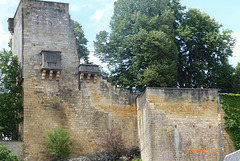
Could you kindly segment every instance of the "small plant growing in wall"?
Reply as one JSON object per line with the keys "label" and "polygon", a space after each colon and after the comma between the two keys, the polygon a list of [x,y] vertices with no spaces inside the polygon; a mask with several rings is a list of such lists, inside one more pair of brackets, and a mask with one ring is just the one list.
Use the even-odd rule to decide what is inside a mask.
{"label": "small plant growing in wall", "polygon": [[58,8],[54,8],[54,10],[61,12],[62,12],[62,9]]}
{"label": "small plant growing in wall", "polygon": [[26,15],[30,14],[30,11],[28,9],[26,12]]}
{"label": "small plant growing in wall", "polygon": [[16,158],[18,157],[14,154],[11,154],[11,150],[8,149],[4,146],[0,145],[0,160],[5,161],[20,161]]}
{"label": "small plant growing in wall", "polygon": [[47,132],[47,134],[44,138],[45,143],[46,141],[48,152],[49,150],[50,155],[57,157],[57,159],[61,159],[69,157],[69,156],[71,153],[71,148],[70,148],[73,144],[74,142],[75,141],[70,139],[70,134],[68,134],[67,130],[63,129],[63,127],[61,126],[53,129],[53,131],[49,132]]}

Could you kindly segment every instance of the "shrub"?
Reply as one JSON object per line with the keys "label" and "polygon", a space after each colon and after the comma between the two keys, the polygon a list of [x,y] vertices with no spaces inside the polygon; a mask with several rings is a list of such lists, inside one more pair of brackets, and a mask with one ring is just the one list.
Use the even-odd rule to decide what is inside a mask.
{"label": "shrub", "polygon": [[67,130],[64,130],[63,127],[55,127],[52,132],[47,132],[47,136],[44,137],[45,143],[46,141],[48,152],[49,150],[50,155],[52,155],[58,158],[59,159],[66,158],[70,155],[71,151],[70,146],[72,146],[74,142],[74,141],[70,139],[70,135],[68,134]]}
{"label": "shrub", "polygon": [[120,158],[126,151],[125,141],[123,140],[121,131],[117,129],[111,129],[109,130],[108,128],[106,138],[104,138],[104,142],[102,143],[102,147],[108,151],[108,152],[112,153],[111,156],[116,160]]}
{"label": "shrub", "polygon": [[108,128],[106,137],[103,139],[102,148],[104,148],[106,150],[99,153],[95,156],[90,159],[93,161],[119,161],[117,160],[126,161],[131,161],[133,158],[133,161],[141,161],[141,156],[139,147],[134,147],[130,149],[127,149],[126,147],[125,142],[122,136],[121,130],[117,129],[109,129]]}
{"label": "shrub", "polygon": [[125,155],[128,159],[129,160],[140,158],[141,158],[141,153],[139,147],[134,147],[132,148],[127,150],[126,154]]}
{"label": "shrub", "polygon": [[0,145],[0,159],[3,161],[18,161],[17,156],[15,154],[11,154],[11,150],[8,149],[4,146]]}
{"label": "shrub", "polygon": [[118,161],[116,160],[121,161],[119,160],[124,161],[143,161],[139,158],[141,158],[140,149],[137,147],[133,147],[133,148],[125,150],[122,154],[121,156],[117,156],[116,153],[115,153],[108,151],[104,151],[91,158],[92,161]]}
{"label": "shrub", "polygon": [[98,154],[90,159],[93,161],[108,161],[115,160],[115,158],[116,158],[112,152],[108,151],[104,151],[99,153]]}

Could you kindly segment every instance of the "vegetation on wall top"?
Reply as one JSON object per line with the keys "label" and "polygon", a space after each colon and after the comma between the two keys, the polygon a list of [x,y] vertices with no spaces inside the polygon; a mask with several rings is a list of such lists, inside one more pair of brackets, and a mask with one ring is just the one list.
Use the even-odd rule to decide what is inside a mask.
{"label": "vegetation on wall top", "polygon": [[230,135],[231,140],[234,142],[234,146],[235,150],[236,150],[240,149],[240,132],[239,134],[240,128],[240,94],[222,93],[219,94],[221,99],[222,107],[225,113],[224,116],[225,123],[224,121],[224,127],[229,135]]}

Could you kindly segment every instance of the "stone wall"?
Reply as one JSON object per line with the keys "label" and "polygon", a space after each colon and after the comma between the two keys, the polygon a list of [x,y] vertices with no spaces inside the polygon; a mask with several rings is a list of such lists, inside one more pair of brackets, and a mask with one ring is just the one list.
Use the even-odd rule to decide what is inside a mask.
{"label": "stone wall", "polygon": [[15,154],[15,156],[16,154],[19,160],[23,159],[23,142],[19,141],[0,141],[0,145],[2,145],[6,147],[11,150],[11,153]]}
{"label": "stone wall", "polygon": [[137,98],[137,113],[138,125],[138,129],[139,143],[141,151],[141,157],[145,159],[143,160],[152,160],[152,155],[151,138],[151,134],[150,129],[149,127],[151,122],[149,114],[149,107],[150,105],[148,101],[147,100],[147,94],[145,91],[142,95]]}
{"label": "stone wall", "polygon": [[[91,155],[97,152],[104,150],[101,145],[106,137],[107,129],[116,129],[121,131],[128,148],[139,145],[138,138],[139,137],[143,160],[220,160],[223,156],[222,148],[230,148],[222,139],[226,135],[222,133],[221,112],[218,97],[217,90],[211,89],[175,89],[147,88],[145,92],[140,96],[133,94],[126,90],[121,90],[98,75],[97,67],[93,65],[79,65],[76,41],[69,13],[69,5],[65,3],[61,3],[32,0],[21,0],[17,11],[14,18],[13,49],[13,54],[18,56],[23,78],[24,112],[23,135],[23,155],[25,161],[40,160],[48,160],[51,158],[48,153],[43,139],[47,131],[51,131],[54,127],[63,126],[71,134],[72,138],[77,140],[73,148],[72,156],[85,155]],[[50,56],[52,60],[55,54],[59,56],[57,69],[49,65],[46,70],[41,63],[54,63],[50,61],[45,62],[46,57],[42,54],[47,52],[54,54]],[[200,149],[209,150],[209,152],[201,152],[195,151]]]}
{"label": "stone wall", "polygon": [[[146,100],[147,105],[143,105],[139,104],[138,109],[138,124],[140,143],[142,152],[143,160],[184,160],[222,160],[223,156],[221,138],[222,133],[219,128],[220,121],[218,121],[220,116],[218,112],[218,95],[217,90],[211,89],[171,89],[151,88],[147,88],[145,92],[146,97],[138,97],[137,101],[143,104]],[[142,143],[145,134],[151,141],[150,144],[143,144],[149,147],[144,147]],[[151,149],[151,153],[149,155],[149,150],[144,149]],[[149,126],[145,126],[144,124],[149,124]],[[145,119],[147,115],[148,119]],[[148,121],[148,123],[144,122]]]}
{"label": "stone wall", "polygon": [[[76,41],[69,13],[69,5],[64,3],[60,3],[31,0],[22,0],[14,17],[14,32],[13,36],[14,46],[14,55],[18,55],[22,61],[24,101],[24,119],[23,130],[24,152],[24,160],[50,160],[43,137],[47,134],[45,133],[57,126],[62,126],[70,132],[73,139],[77,140],[73,150],[72,156],[77,156],[82,154],[89,155],[103,150],[101,146],[103,140],[106,136],[107,128],[112,129],[118,129],[122,131],[123,136],[127,143],[127,147],[137,146],[137,129],[136,108],[135,101],[136,95],[130,94],[129,91],[122,91],[109,83],[101,77],[96,74],[94,78],[86,72],[81,79],[78,67],[79,61],[77,51]],[[46,71],[42,68],[43,58],[42,51],[48,51],[52,53],[61,53],[61,69],[55,70],[55,68]],[[18,42],[21,37],[19,34],[22,34],[22,44]]]}
{"label": "stone wall", "polygon": [[85,128],[85,133],[82,144],[82,147],[86,147],[84,151],[85,154],[90,151],[92,153],[99,151],[102,149],[101,145],[106,135],[107,129],[116,129],[122,131],[123,137],[127,144],[127,147],[138,146],[137,141],[137,127],[136,110],[135,99],[137,95],[131,94],[128,91],[117,88],[106,80],[99,76],[95,84],[92,78],[88,83],[86,77],[81,84],[81,94],[82,106],[76,111],[76,115],[79,115],[82,120],[73,120],[73,124],[81,125],[84,130]]}
{"label": "stone wall", "polygon": [[22,38],[23,34],[23,23],[22,25],[23,19],[21,18],[23,18],[22,14],[23,14],[21,7],[22,9],[22,3],[20,3],[14,17],[14,29],[12,33],[12,48],[13,54],[14,56],[18,56],[18,58],[19,64],[22,70],[23,57],[22,53],[23,49],[23,36]]}

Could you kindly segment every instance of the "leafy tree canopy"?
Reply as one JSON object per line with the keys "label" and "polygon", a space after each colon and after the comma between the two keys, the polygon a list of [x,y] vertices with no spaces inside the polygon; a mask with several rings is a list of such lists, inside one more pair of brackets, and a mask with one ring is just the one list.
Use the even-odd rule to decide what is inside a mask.
{"label": "leafy tree canopy", "polygon": [[122,0],[118,0],[115,4],[113,16],[110,23],[111,28],[111,32],[102,31],[96,35],[95,48],[95,54],[103,63],[108,63],[111,73],[109,79],[114,83],[119,85],[120,87],[132,90],[143,91],[146,86],[171,87],[185,87],[189,88],[204,87],[218,88],[222,92],[231,92],[232,88],[231,81],[233,69],[228,63],[228,57],[232,55],[232,49],[234,44],[234,40],[231,36],[231,31],[220,31],[221,26],[212,19],[206,14],[202,13],[196,9],[191,9],[186,12],[183,11],[185,7],[181,6],[178,0]]}
{"label": "leafy tree canopy", "polygon": [[78,49],[78,53],[80,57],[80,60],[83,60],[85,64],[86,62],[88,65],[89,61],[89,51],[87,47],[86,46],[88,41],[85,37],[84,32],[82,29],[82,26],[76,21],[72,20],[74,32],[76,37],[77,45]]}
{"label": "leafy tree canopy", "polygon": [[18,127],[19,123],[23,120],[22,114],[23,110],[22,101],[22,87],[20,86],[18,81],[20,80],[20,74],[18,66],[18,61],[17,57],[12,56],[12,52],[11,51],[7,52],[8,51],[4,50],[0,52],[0,78],[1,76],[0,83],[0,128],[1,126],[0,133],[1,133],[0,138],[3,139],[7,137],[9,139],[14,139],[12,140],[20,139],[20,137],[18,133]]}
{"label": "leafy tree canopy", "polygon": [[169,0],[143,0],[139,1],[135,0],[119,0],[115,2],[114,13],[110,25],[111,27],[111,32],[110,34],[105,31],[101,31],[96,37],[96,42],[94,42],[96,54],[95,55],[99,57],[102,62],[108,63],[111,71],[110,80],[115,83],[124,88],[141,91],[147,86],[160,86],[164,87],[171,86],[175,86],[176,82],[177,49],[174,41],[173,26],[175,23],[175,19]]}
{"label": "leafy tree canopy", "polygon": [[208,14],[202,13],[196,9],[189,9],[184,15],[181,23],[176,31],[177,33],[176,37],[178,45],[178,83],[179,87],[196,88],[196,87],[213,88],[218,88],[222,92],[231,92],[232,90],[231,84],[233,68],[229,65],[228,61],[228,57],[232,55],[232,51],[234,44],[234,40],[231,36],[231,31],[227,30],[221,32],[220,28],[223,27],[213,19],[211,19]]}
{"label": "leafy tree canopy", "polygon": [[238,93],[239,95],[240,91],[240,63],[238,63],[237,67],[236,67],[234,72],[233,75],[233,87],[234,93]]}

